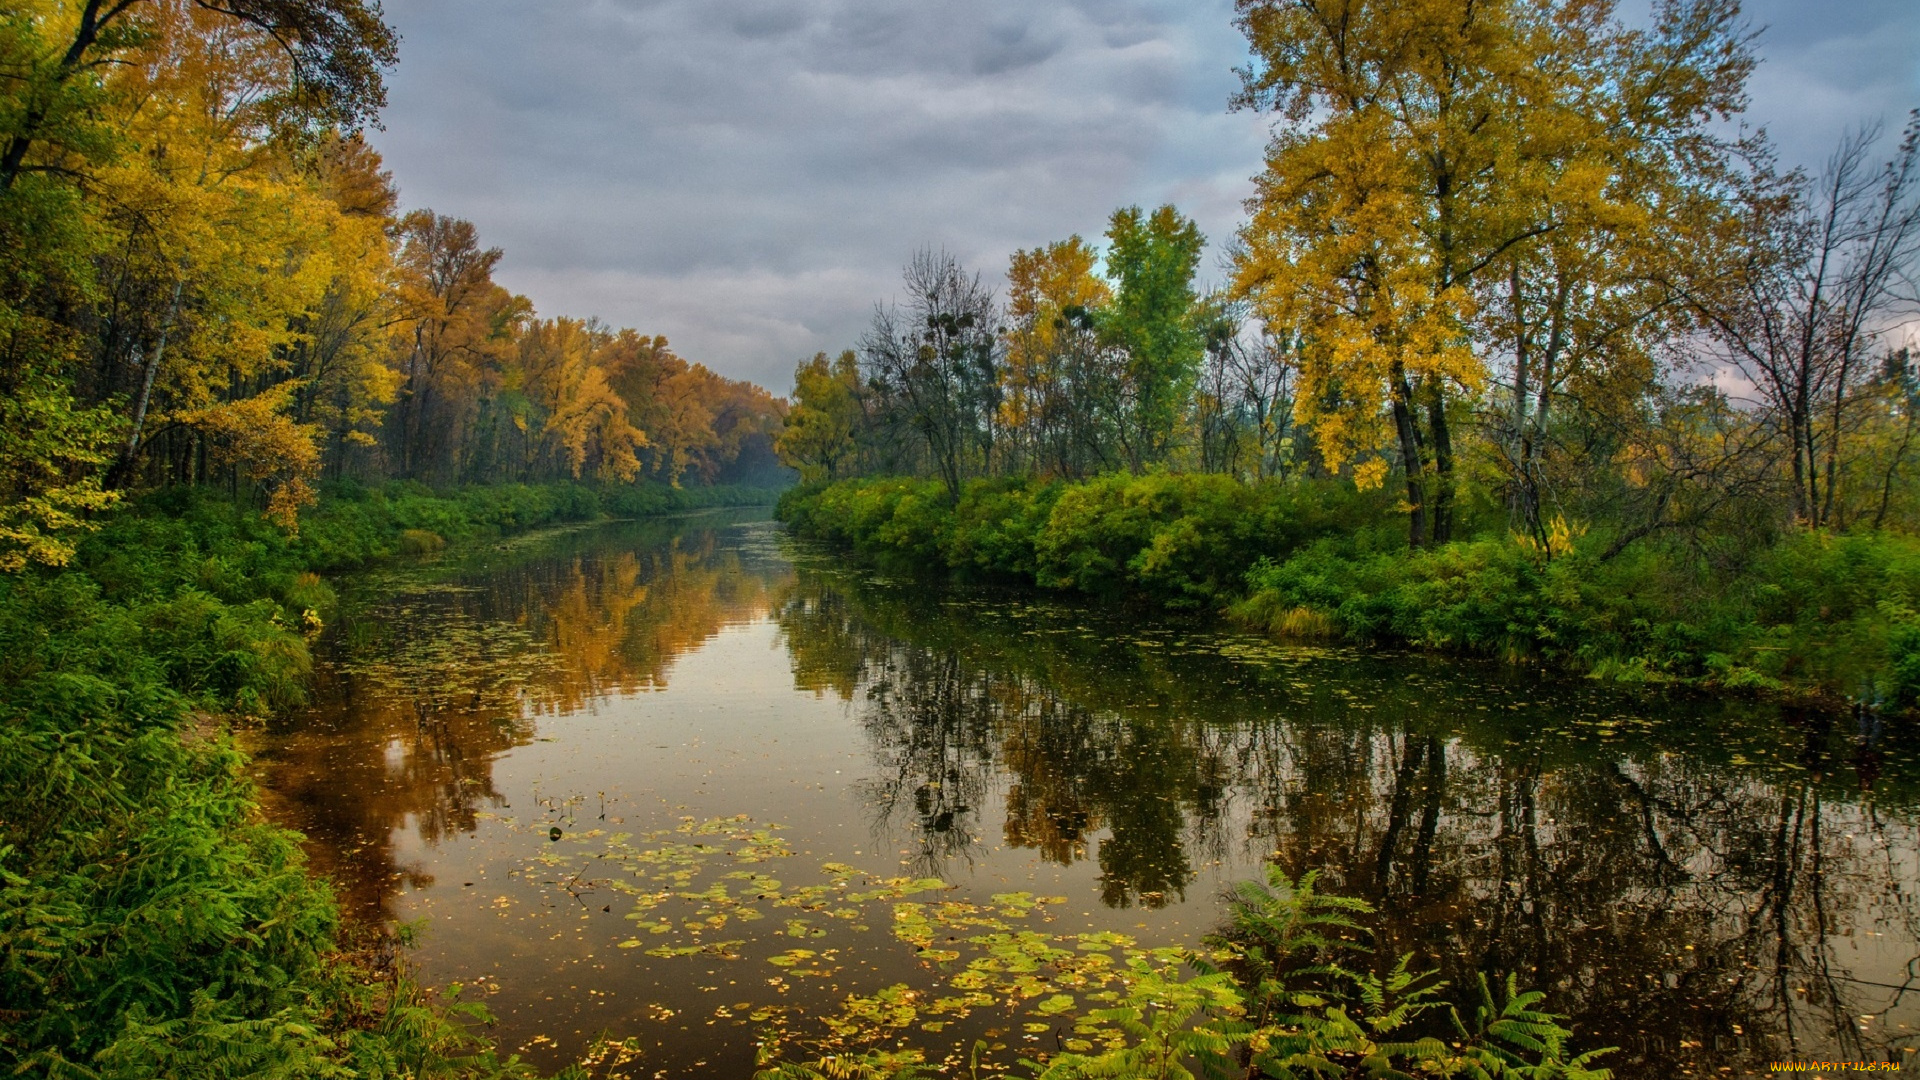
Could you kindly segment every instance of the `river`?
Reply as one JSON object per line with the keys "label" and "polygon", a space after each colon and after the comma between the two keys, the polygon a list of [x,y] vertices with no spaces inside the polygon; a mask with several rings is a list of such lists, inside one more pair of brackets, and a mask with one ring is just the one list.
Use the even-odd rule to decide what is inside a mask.
{"label": "river", "polygon": [[1272,863],[1378,906],[1381,952],[1439,968],[1459,991],[1480,972],[1518,972],[1589,1046],[1620,1046],[1605,1061],[1621,1078],[1761,1074],[1774,1058],[1895,1059],[1920,1042],[1920,741],[1875,720],[1557,678],[1520,666],[1292,645],[1171,616],[1099,608],[1068,598],[883,575],[787,538],[759,511],[731,511],[521,538],[452,559],[361,574],[342,582],[343,610],[321,641],[312,705],[254,735],[255,768],[271,815],[306,834],[312,863],[334,881],[350,918],[412,926],[420,976],[487,1004],[501,1045],[553,1068],[604,1036],[601,1075],[747,1077],[760,1031],[812,1038],[851,993],[865,1002],[839,1022],[886,1030],[940,1058],[984,1039],[1004,1057],[1067,1045],[1071,1024],[964,1003],[968,937],[986,925],[1102,949],[1190,946],[1220,921],[1226,890]]}

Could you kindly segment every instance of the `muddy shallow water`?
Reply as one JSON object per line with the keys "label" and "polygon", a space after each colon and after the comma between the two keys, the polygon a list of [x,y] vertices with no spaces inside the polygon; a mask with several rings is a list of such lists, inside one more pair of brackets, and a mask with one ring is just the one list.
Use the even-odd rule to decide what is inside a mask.
{"label": "muddy shallow water", "polygon": [[1920,740],[1867,719],[1604,687],[1488,664],[1287,645],[1155,614],[1106,611],[1053,597],[886,577],[787,539],[761,513],[725,512],[514,541],[464,559],[363,575],[343,583],[344,611],[324,637],[313,705],[259,734],[255,763],[273,815],[301,831],[353,917],[417,925],[423,978],[463,984],[495,1013],[499,1042],[551,1067],[605,1036],[626,1041],[616,1072],[658,1077],[750,1075],[758,1032],[815,1036],[847,997],[903,987],[913,1015],[860,1013],[846,1024],[893,1023],[935,1059],[984,1037],[1003,1057],[1066,1045],[1071,1025],[1036,1013],[953,1006],[971,934],[1034,935],[1090,957],[1194,943],[1218,922],[1226,888],[1273,862],[1379,906],[1383,953],[1411,952],[1461,987],[1478,972],[1517,972],[1571,1018],[1581,1046],[1619,1045],[1606,1061],[1621,1078],[1759,1073],[1775,1058],[1904,1059],[1920,1041]]}

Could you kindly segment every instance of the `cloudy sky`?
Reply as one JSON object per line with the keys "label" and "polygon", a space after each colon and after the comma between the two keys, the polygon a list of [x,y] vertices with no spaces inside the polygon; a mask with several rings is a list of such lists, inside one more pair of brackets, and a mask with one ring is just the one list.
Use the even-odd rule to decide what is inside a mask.
{"label": "cloudy sky", "polygon": [[[486,243],[507,251],[498,278],[549,315],[592,316],[669,337],[680,354],[784,393],[797,358],[850,345],[917,246],[941,246],[994,277],[1011,251],[1078,233],[1094,240],[1115,206],[1174,202],[1218,241],[1230,237],[1260,162],[1266,119],[1225,109],[1246,53],[1225,0],[384,0],[387,14],[405,39],[378,145],[399,182],[404,203],[474,220]],[[1748,0],[1764,62],[1752,85],[1751,122],[1767,125],[1787,158],[1816,164],[1844,127],[1877,120],[1895,130],[1920,99],[1920,5],[1910,0]],[[1202,273],[1220,276],[1211,255]]]}

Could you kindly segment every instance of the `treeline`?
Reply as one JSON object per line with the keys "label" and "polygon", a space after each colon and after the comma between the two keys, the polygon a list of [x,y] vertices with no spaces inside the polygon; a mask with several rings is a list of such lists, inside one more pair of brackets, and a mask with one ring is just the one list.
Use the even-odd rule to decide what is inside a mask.
{"label": "treeline", "polygon": [[544,318],[492,279],[503,252],[482,245],[474,225],[425,210],[401,213],[392,178],[356,132],[383,104],[382,72],[394,61],[397,38],[365,0],[126,0],[116,3],[27,0],[0,14],[0,568],[65,561],[77,526],[130,489],[183,484],[222,486],[288,523],[324,478],[401,478],[441,484],[562,479],[740,482],[778,470],[769,448],[784,406],[757,386],[723,378],[674,354],[665,339],[571,318]]}
{"label": "treeline", "polygon": [[1741,127],[1754,35],[1731,0],[1672,0],[1639,30],[1590,0],[1486,3],[1242,0],[1238,19],[1253,51],[1235,107],[1273,112],[1276,124],[1246,221],[1228,247],[1229,282],[1214,290],[1197,283],[1204,238],[1175,208],[1117,211],[1099,249],[1078,236],[1014,253],[1001,289],[942,252],[920,252],[906,269],[900,302],[880,307],[856,348],[801,364],[780,452],[812,482],[894,473],[939,478],[952,501],[971,477],[1084,478],[1112,470],[1209,472],[1259,482],[1344,484],[1395,493],[1387,505],[1415,549],[1474,536],[1515,534],[1550,560],[1580,546],[1610,560],[1640,541],[1680,542],[1724,561],[1797,528],[1913,530],[1920,522],[1920,383],[1908,345],[1920,248],[1920,121],[1890,141],[1871,126],[1846,136],[1820,171],[1783,168],[1763,132]]}

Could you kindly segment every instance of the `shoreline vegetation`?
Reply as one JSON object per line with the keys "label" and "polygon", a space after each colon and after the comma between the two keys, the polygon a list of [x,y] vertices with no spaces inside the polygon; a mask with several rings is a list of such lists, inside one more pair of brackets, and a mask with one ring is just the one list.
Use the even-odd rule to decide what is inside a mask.
{"label": "shoreline vegetation", "polygon": [[886,564],[1218,615],[1287,638],[1402,647],[1540,663],[1615,682],[1679,684],[1894,711],[1913,710],[1920,695],[1920,541],[1887,532],[1788,531],[1749,552],[1718,552],[1683,541],[1646,540],[1610,557],[1607,535],[1567,537],[1551,547],[1496,532],[1425,549],[1408,547],[1388,497],[1335,482],[1254,484],[1210,474],[1121,473],[1076,482],[1017,478],[967,481],[953,499],[938,480],[886,477],[795,487],[783,495],[775,514],[798,535],[839,545]]}
{"label": "shoreline vegetation", "polygon": [[422,988],[407,975],[403,954],[410,931],[344,926],[329,886],[309,875],[296,833],[264,820],[233,728],[300,703],[311,666],[309,647],[332,612],[335,597],[322,574],[560,525],[772,501],[770,489],[558,484],[464,488],[439,494],[411,482],[369,486],[334,484],[293,534],[227,498],[184,487],[144,496],[81,538],[67,567],[0,576],[0,833],[0,1065],[11,1075],[58,1077],[528,1077],[535,1071],[489,1045],[483,1006]]}

